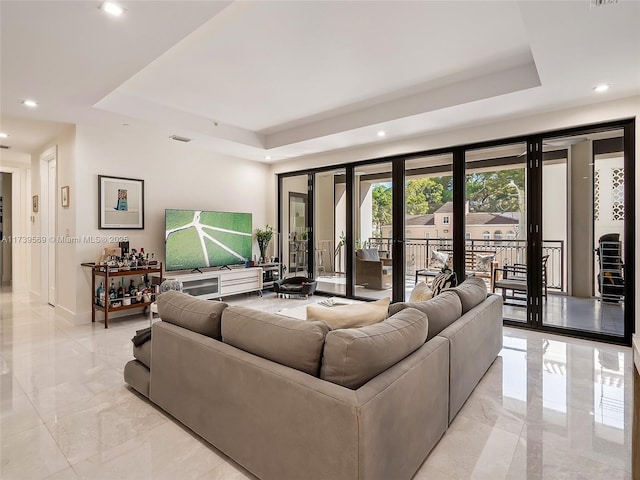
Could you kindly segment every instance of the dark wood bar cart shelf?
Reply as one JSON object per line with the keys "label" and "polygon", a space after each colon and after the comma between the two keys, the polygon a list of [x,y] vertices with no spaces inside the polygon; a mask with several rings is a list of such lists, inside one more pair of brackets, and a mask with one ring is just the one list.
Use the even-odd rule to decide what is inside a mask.
{"label": "dark wood bar cart shelf", "polygon": [[[92,269],[92,291],[91,295],[92,307],[92,322],[96,322],[96,310],[104,312],[104,320],[105,328],[108,328],[109,313],[143,308],[145,312],[153,302],[155,294],[152,294],[150,301],[134,303],[127,305],[111,306],[113,300],[109,300],[107,293],[110,279],[123,277],[151,275],[158,275],[161,282],[163,269],[161,263],[144,268],[125,269],[117,267],[111,267],[103,265],[97,265],[93,263],[82,263],[81,265]],[[96,277],[104,277],[105,299],[104,306],[97,304],[96,297],[97,282]],[[118,298],[114,301],[123,301],[123,298]]]}

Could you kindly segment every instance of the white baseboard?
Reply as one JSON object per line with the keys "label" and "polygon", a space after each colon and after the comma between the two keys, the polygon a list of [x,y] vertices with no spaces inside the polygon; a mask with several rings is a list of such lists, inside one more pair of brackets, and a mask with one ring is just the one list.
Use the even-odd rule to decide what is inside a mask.
{"label": "white baseboard", "polygon": [[30,297],[30,301],[35,303],[39,303],[42,302],[42,299],[40,294],[31,290],[29,291]]}

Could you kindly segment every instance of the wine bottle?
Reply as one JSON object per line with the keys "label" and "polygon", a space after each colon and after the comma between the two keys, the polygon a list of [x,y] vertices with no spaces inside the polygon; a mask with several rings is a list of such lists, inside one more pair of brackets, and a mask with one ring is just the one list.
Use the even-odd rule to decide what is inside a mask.
{"label": "wine bottle", "polygon": [[125,282],[124,278],[122,278],[120,287],[118,290],[118,298],[124,298],[126,291]]}
{"label": "wine bottle", "polygon": [[105,297],[104,290],[104,282],[101,282],[96,292],[96,299],[95,301],[97,305],[103,306],[104,304],[104,295]]}
{"label": "wine bottle", "polygon": [[109,300],[111,300],[115,299],[117,295],[113,279],[112,278],[109,290]]}
{"label": "wine bottle", "polygon": [[136,287],[135,287],[133,279],[131,279],[130,282],[130,284],[128,288],[128,292],[131,296],[135,295],[135,291]]}

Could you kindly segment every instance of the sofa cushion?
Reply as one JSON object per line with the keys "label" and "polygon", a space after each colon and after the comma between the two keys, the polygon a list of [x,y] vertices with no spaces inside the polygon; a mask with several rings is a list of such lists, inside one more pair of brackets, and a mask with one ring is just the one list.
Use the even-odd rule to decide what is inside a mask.
{"label": "sofa cushion", "polygon": [[307,320],[312,321],[323,321],[333,330],[347,328],[356,328],[380,322],[386,318],[390,301],[389,297],[377,301],[357,304],[341,305],[333,307],[324,307],[320,305],[307,305]]}
{"label": "sofa cushion", "polygon": [[380,261],[379,253],[377,249],[360,249],[356,250],[356,257],[362,260],[373,261]]}
{"label": "sofa cushion", "polygon": [[487,296],[487,288],[485,283],[481,278],[475,277],[468,277],[466,280],[456,287],[449,290],[454,292],[459,296],[462,306],[462,314],[464,314],[485,300]]}
{"label": "sofa cushion", "polygon": [[226,308],[222,315],[222,341],[244,351],[318,377],[325,337],[330,328],[323,322],[307,322],[290,318],[280,315],[237,306]]}
{"label": "sofa cushion", "polygon": [[152,342],[150,340],[145,342],[139,346],[133,346],[133,356],[140,362],[148,368],[151,368],[151,346]]}
{"label": "sofa cushion", "polygon": [[419,281],[415,286],[412,291],[410,295],[409,302],[427,301],[433,297],[433,291],[429,287],[424,281]]}
{"label": "sofa cushion", "polygon": [[221,336],[220,320],[222,312],[228,305],[222,302],[205,300],[195,298],[186,294],[173,291],[168,291],[158,296],[158,314],[162,320],[215,339],[220,340]]}
{"label": "sofa cushion", "polygon": [[428,329],[428,321],[425,314],[415,309],[405,309],[384,321],[371,325],[359,328],[334,330],[328,333],[325,340],[324,352],[320,378],[352,389],[357,389],[375,376],[389,368],[423,345],[427,337]]}
{"label": "sofa cushion", "polygon": [[389,307],[389,314],[393,315],[402,310],[408,308],[414,308],[426,314],[429,321],[428,341],[456,320],[462,315],[462,305],[459,296],[451,290],[447,290],[430,300],[423,302],[401,302],[393,304]]}

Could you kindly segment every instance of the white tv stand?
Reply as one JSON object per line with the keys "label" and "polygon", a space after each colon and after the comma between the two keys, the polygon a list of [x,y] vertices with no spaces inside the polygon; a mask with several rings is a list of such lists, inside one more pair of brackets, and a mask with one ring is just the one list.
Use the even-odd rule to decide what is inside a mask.
{"label": "white tv stand", "polygon": [[168,272],[166,276],[166,280],[179,280],[183,285],[183,292],[202,299],[222,299],[223,297],[242,293],[255,292],[261,294],[263,287],[263,270],[259,267],[253,267],[249,268],[239,268],[208,270],[201,273]]}

